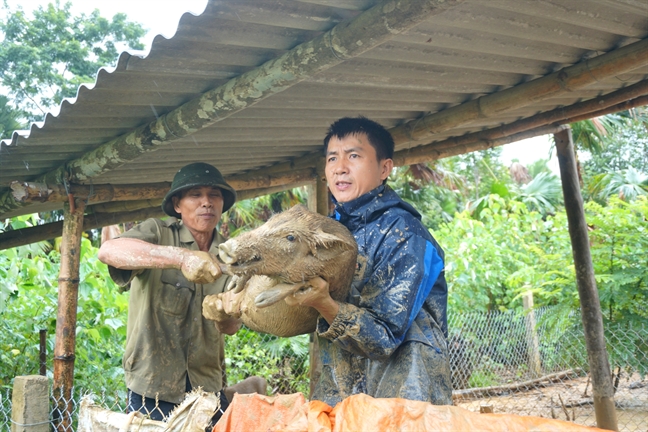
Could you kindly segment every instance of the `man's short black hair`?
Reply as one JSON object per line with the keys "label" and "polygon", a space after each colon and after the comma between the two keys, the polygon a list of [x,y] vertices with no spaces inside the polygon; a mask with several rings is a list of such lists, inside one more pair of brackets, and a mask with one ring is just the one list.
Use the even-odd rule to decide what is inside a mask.
{"label": "man's short black hair", "polygon": [[394,147],[393,137],[383,126],[376,122],[368,119],[362,116],[356,118],[345,117],[338,120],[331,124],[324,140],[324,152],[326,153],[329,141],[334,136],[339,139],[363,133],[367,136],[369,142],[376,151],[377,160],[393,159]]}

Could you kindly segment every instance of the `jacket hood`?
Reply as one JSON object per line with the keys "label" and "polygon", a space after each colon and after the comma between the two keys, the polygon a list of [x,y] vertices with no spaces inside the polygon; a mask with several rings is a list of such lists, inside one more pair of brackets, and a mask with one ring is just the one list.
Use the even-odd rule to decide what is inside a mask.
{"label": "jacket hood", "polygon": [[386,211],[391,208],[398,207],[406,211],[419,220],[421,220],[421,215],[414,207],[404,201],[387,185],[380,185],[379,187],[351,201],[344,203],[338,203],[333,196],[332,198],[335,205],[335,219],[342,223],[353,232],[359,226],[370,222],[378,218]]}

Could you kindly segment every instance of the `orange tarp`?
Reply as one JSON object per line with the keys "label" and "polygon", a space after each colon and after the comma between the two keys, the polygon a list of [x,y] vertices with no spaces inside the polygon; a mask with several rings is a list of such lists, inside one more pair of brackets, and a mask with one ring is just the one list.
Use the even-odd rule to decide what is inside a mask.
{"label": "orange tarp", "polygon": [[214,428],[212,432],[262,432],[346,432],[429,431],[448,432],[463,431],[510,432],[525,431],[568,432],[602,431],[602,429],[583,426],[564,421],[538,417],[503,414],[478,414],[455,406],[435,406],[425,402],[397,399],[376,399],[364,394],[360,394],[349,397],[332,408],[323,402],[315,401],[307,402],[301,393],[271,397],[254,394],[244,395],[236,394],[231,404],[219,422]]}

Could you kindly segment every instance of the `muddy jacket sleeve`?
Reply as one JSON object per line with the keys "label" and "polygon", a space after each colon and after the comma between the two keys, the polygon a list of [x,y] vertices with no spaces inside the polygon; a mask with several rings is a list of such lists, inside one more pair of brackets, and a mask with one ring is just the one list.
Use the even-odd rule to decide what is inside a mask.
{"label": "muddy jacket sleeve", "polygon": [[436,297],[430,293],[444,267],[443,260],[433,243],[422,235],[410,231],[404,222],[400,220],[395,222],[375,244],[373,256],[368,250],[367,270],[362,281],[358,298],[350,303],[340,303],[340,311],[330,326],[321,319],[318,331],[320,336],[328,339],[354,354],[373,359],[385,358],[391,355],[404,340],[412,339],[432,345],[433,341],[428,341],[423,332],[411,328],[418,315],[427,313],[423,306],[427,299],[429,304]]}

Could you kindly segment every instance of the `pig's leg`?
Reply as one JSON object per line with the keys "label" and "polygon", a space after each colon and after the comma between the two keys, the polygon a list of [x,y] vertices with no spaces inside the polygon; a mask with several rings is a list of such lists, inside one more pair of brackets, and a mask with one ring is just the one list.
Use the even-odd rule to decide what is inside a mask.
{"label": "pig's leg", "polygon": [[232,291],[236,294],[240,293],[245,287],[247,283],[250,279],[252,275],[234,275],[226,288],[226,291]]}
{"label": "pig's leg", "polygon": [[303,288],[303,287],[308,285],[308,282],[303,282],[301,283],[292,284],[284,283],[280,283],[269,289],[264,291],[255,297],[254,301],[256,308],[264,308],[272,305]]}

